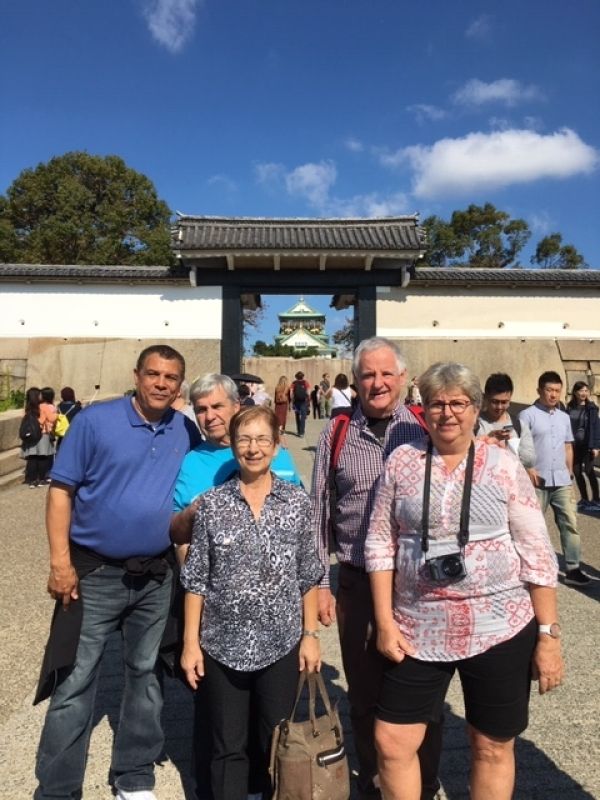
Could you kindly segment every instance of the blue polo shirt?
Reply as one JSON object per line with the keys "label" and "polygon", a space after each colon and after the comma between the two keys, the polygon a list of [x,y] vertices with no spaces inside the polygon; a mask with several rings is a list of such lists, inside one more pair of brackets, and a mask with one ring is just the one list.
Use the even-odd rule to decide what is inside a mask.
{"label": "blue polo shirt", "polygon": [[[188,453],[184,460],[175,486],[174,499],[174,508],[176,512],[183,510],[199,495],[204,493],[210,489],[223,483],[231,477],[240,468],[230,447],[223,447],[207,442],[203,442]],[[271,467],[272,471],[280,478],[296,485],[302,485],[291,455],[286,449],[280,448],[273,460]]]}
{"label": "blue polo shirt", "polygon": [[121,559],[133,556],[153,556],[165,550],[170,544],[169,530],[174,486],[183,458],[198,441],[199,435],[195,425],[186,417],[169,409],[159,423],[151,424],[142,419],[134,409],[130,396],[116,400],[94,404],[80,412],[73,421],[62,444],[50,476],[54,480],[75,488],[70,529],[70,536],[73,541],[107,557]]}

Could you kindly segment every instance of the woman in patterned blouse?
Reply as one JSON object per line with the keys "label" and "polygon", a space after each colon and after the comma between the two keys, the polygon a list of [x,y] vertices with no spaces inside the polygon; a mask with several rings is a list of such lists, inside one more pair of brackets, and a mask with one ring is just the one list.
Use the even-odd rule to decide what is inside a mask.
{"label": "woman in patterned blouse", "polygon": [[248,719],[250,703],[258,710],[259,744],[264,756],[264,797],[271,797],[267,768],[271,734],[276,724],[291,713],[296,689],[298,670],[320,670],[317,612],[317,587],[323,571],[309,531],[310,503],[304,489],[279,479],[269,470],[279,442],[279,426],[274,411],[261,405],[242,409],[230,420],[231,443],[241,471],[226,483],[206,493],[196,515],[191,546],[181,577],[186,592],[184,642],[181,664],[191,688],[196,689],[202,679],[208,696],[213,737],[211,778],[214,800],[246,800],[248,789]]}
{"label": "woman in patterned blouse", "polygon": [[388,460],[374,507],[365,548],[366,569],[370,574],[378,632],[378,648],[390,661],[382,687],[375,731],[382,789],[387,800],[419,800],[421,788],[417,753],[429,720],[440,720],[448,684],[457,669],[461,678],[472,753],[470,788],[472,800],[510,800],[514,784],[514,738],[527,727],[530,678],[538,676],[540,694],[559,686],[563,676],[556,602],[557,562],[534,491],[522,464],[509,450],[473,437],[482,395],[478,380],[467,367],[457,364],[435,364],[418,380],[431,437],[398,447]]}

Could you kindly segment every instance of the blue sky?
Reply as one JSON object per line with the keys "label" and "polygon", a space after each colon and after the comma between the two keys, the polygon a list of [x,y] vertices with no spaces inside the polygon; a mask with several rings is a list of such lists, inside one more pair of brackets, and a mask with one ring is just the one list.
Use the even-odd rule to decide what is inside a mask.
{"label": "blue sky", "polygon": [[[593,268],[600,268],[600,122],[597,103],[600,96],[600,3],[587,0],[566,5],[555,0],[407,3],[400,0],[228,0],[85,0],[23,0],[3,4],[0,20],[0,192],[4,192],[21,170],[70,150],[120,155],[129,165],[149,176],[171,209],[193,214],[287,216],[375,216],[418,212],[448,217],[454,209],[488,201],[529,223],[534,234],[521,260],[526,263],[539,238],[556,230],[579,249]],[[269,299],[269,324],[259,336],[270,338],[275,312],[291,305],[292,298]],[[328,300],[310,302],[326,310]]]}

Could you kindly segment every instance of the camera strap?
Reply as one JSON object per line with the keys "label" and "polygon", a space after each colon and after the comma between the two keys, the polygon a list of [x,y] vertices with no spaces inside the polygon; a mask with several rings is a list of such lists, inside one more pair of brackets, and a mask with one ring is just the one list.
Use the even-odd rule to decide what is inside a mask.
{"label": "camera strap", "polygon": [[[468,453],[467,462],[465,471],[458,538],[459,546],[463,549],[469,539],[469,530],[470,508],[471,490],[474,466],[474,454],[475,450],[474,443],[471,442]],[[421,544],[423,553],[427,553],[429,548],[429,517],[430,511],[431,477],[433,444],[430,438],[428,444],[426,458],[423,495],[422,528]]]}

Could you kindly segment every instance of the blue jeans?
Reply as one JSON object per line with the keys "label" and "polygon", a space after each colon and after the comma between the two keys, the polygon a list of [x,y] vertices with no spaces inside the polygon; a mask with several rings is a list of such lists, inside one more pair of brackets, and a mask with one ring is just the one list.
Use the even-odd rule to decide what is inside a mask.
{"label": "blue jeans", "polygon": [[162,584],[146,576],[132,577],[119,567],[103,565],[80,580],[80,592],[83,602],[83,620],[75,663],[53,694],[49,705],[37,755],[36,774],[39,784],[34,796],[35,800],[76,800],[80,798],[91,731],[100,662],[108,636],[120,627],[122,631],[125,678],[119,721],[113,748],[111,774],[116,787],[127,791],[150,790],[154,787],[154,763],[161,754],[164,738],[160,720],[163,698],[155,670],[155,664],[169,609],[172,574],[168,574]]}
{"label": "blue jeans", "polygon": [[300,438],[305,435],[305,429],[306,419],[308,411],[308,407],[307,403],[300,403],[293,406],[295,415],[297,430],[297,434]]}
{"label": "blue jeans", "polygon": [[545,513],[549,505],[551,506],[556,524],[559,530],[561,544],[567,571],[577,568],[580,562],[580,551],[581,547],[580,538],[577,528],[577,517],[575,497],[572,485],[565,486],[536,488],[536,493],[543,513]]}

